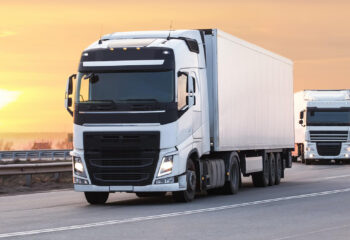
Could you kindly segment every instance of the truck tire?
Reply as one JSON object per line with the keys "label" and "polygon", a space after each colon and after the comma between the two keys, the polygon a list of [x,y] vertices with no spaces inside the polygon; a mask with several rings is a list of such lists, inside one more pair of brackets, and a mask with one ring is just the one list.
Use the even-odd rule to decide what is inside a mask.
{"label": "truck tire", "polygon": [[107,200],[109,196],[109,193],[107,192],[84,192],[87,202],[93,205],[100,204],[104,204]]}
{"label": "truck tire", "polygon": [[135,193],[137,197],[141,198],[154,197],[164,197],[166,194],[166,192],[137,192]]}
{"label": "truck tire", "polygon": [[304,148],[304,145],[302,144],[300,145],[301,151],[301,161],[304,165],[305,163]]}
{"label": "truck tire", "polygon": [[197,186],[196,179],[197,179],[195,165],[192,159],[188,159],[187,164],[186,179],[187,177],[187,190],[183,191],[180,191],[172,192],[172,194],[174,201],[179,202],[189,202],[193,200],[194,200],[196,192],[196,184]]}
{"label": "truck tire", "polygon": [[298,157],[297,156],[293,156],[292,158],[292,162],[297,162],[298,161]]}
{"label": "truck tire", "polygon": [[231,164],[229,171],[230,175],[230,180],[226,182],[223,188],[224,195],[225,194],[236,194],[238,191],[240,183],[240,175],[239,158],[238,154],[236,152],[232,152],[230,155],[230,161],[229,161]]}
{"label": "truck tire", "polygon": [[269,182],[270,170],[269,163],[269,159],[266,153],[264,153],[262,157],[263,157],[263,170],[262,172],[254,173],[253,172],[252,177],[253,185],[256,187],[264,187],[268,186]]}
{"label": "truck tire", "polygon": [[278,185],[280,184],[282,173],[283,169],[282,164],[281,154],[280,153],[276,153],[276,158],[275,156],[276,162],[276,166],[275,170],[276,168],[275,179],[275,184]]}
{"label": "truck tire", "polygon": [[269,186],[271,186],[275,184],[276,174],[276,159],[274,153],[270,153],[269,156],[270,173],[269,178]]}

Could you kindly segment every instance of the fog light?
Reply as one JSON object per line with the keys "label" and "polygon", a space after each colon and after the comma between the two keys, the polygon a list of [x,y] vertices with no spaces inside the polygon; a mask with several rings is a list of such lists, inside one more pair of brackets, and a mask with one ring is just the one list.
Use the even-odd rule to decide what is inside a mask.
{"label": "fog light", "polygon": [[345,154],[345,157],[348,158],[349,156],[349,154]]}
{"label": "fog light", "polygon": [[156,184],[171,184],[175,182],[175,181],[174,177],[167,177],[169,178],[160,179],[156,180],[155,183]]}
{"label": "fog light", "polygon": [[78,178],[75,177],[74,180],[74,184],[86,185],[89,184],[87,180]]}
{"label": "fog light", "polygon": [[314,157],[314,154],[309,154],[309,157],[312,158]]}
{"label": "fog light", "polygon": [[163,157],[161,165],[159,170],[158,177],[166,175],[171,173],[172,172],[173,164],[173,155],[169,156],[167,156]]}

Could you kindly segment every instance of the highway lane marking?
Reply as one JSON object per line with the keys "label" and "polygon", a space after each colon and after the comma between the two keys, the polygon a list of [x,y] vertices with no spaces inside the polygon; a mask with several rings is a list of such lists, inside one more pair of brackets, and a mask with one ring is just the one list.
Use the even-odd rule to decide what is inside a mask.
{"label": "highway lane marking", "polygon": [[314,197],[331,195],[336,194],[350,192],[350,188],[346,188],[344,189],[340,189],[320,192],[282,197],[270,199],[241,203],[216,207],[185,211],[156,215],[141,217],[130,218],[119,220],[113,220],[98,222],[76,225],[67,226],[52,228],[41,229],[33,230],[18,232],[4,233],[0,234],[0,238],[4,238],[20,236],[26,236],[38,234],[58,232],[73,230],[90,228],[97,227],[127,223],[132,223],[153,220],[161,219],[179,216],[183,216],[197,214],[201,213],[212,212],[243,207],[259,205],[277,202],[297,199],[310,198]]}
{"label": "highway lane marking", "polygon": [[330,231],[337,230],[350,227],[350,224],[346,225],[344,225],[332,227],[321,229],[323,230],[318,230],[307,232],[302,234],[298,234],[292,235],[287,236],[275,239],[273,240],[282,240],[295,238],[302,237],[319,233]]}
{"label": "highway lane marking", "polygon": [[346,175],[343,175],[333,176],[322,178],[324,180],[335,179],[339,178],[343,178],[350,177],[350,174]]}

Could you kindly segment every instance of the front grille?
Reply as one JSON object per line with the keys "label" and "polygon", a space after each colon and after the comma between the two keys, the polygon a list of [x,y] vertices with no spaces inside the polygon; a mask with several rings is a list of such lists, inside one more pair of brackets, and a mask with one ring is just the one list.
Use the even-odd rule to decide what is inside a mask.
{"label": "front grille", "polygon": [[347,141],[348,137],[348,131],[310,131],[310,140],[314,142],[333,142],[331,141],[339,142],[343,142]]}
{"label": "front grille", "polygon": [[99,185],[125,185],[142,186],[151,184],[152,182],[159,156],[160,133],[158,132],[99,132],[84,132],[84,142],[85,158],[88,171],[92,184]]}
{"label": "front grille", "polygon": [[317,148],[317,151],[320,156],[337,156],[340,154],[341,148],[341,143],[331,142],[321,142],[323,143],[318,143],[316,144]]}

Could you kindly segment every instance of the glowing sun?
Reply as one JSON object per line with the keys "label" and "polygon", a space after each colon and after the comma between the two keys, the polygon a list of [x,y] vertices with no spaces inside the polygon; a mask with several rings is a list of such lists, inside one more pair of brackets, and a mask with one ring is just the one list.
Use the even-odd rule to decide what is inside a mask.
{"label": "glowing sun", "polygon": [[16,101],[19,96],[20,96],[21,92],[17,91],[11,91],[4,89],[0,89],[0,110],[12,102]]}

